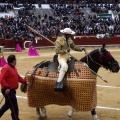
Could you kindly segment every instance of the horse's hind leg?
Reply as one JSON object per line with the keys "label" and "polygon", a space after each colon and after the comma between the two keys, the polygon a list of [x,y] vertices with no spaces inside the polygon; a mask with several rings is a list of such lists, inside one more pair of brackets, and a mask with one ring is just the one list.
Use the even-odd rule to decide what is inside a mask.
{"label": "horse's hind leg", "polygon": [[67,120],[72,120],[72,116],[75,110],[74,108],[71,108],[68,113],[68,117]]}
{"label": "horse's hind leg", "polygon": [[[38,107],[37,106],[36,111],[38,118],[38,120],[45,120],[47,116],[46,114],[46,110],[47,109],[43,108],[43,112],[41,108],[41,112],[40,112],[40,108]],[[44,115],[43,113],[44,110]],[[42,112],[42,115],[41,113]]]}
{"label": "horse's hind leg", "polygon": [[99,119],[96,112],[95,107],[91,112],[93,119],[94,120],[99,120]]}
{"label": "horse's hind leg", "polygon": [[41,116],[40,110],[38,106],[36,109],[36,113],[38,118],[38,120],[40,120]]}

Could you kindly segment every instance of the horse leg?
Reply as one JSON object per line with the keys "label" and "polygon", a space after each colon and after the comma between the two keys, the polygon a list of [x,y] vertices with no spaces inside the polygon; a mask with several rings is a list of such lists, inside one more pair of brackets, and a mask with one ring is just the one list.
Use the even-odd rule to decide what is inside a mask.
{"label": "horse leg", "polygon": [[47,118],[46,108],[45,107],[41,107],[41,111],[42,117]]}
{"label": "horse leg", "polygon": [[68,117],[67,120],[72,120],[72,116],[75,110],[74,108],[71,108],[68,113]]}
{"label": "horse leg", "polygon": [[45,120],[45,119],[41,114],[39,106],[38,108],[37,106],[36,111],[38,118],[38,120]]}
{"label": "horse leg", "polygon": [[94,120],[99,120],[99,119],[96,112],[95,107],[91,112],[93,119]]}

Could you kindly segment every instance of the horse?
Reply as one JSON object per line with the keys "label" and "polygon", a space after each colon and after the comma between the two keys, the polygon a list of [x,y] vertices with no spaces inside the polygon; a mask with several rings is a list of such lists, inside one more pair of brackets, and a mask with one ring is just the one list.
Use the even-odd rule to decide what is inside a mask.
{"label": "horse", "polygon": [[[103,46],[98,49],[96,49],[92,51],[88,54],[86,54],[83,58],[82,57],[79,61],[83,63],[86,63],[87,65],[87,66],[91,72],[92,73],[96,76],[97,76],[97,73],[100,67],[102,67],[106,69],[107,70],[109,70],[114,73],[116,72],[116,74],[119,70],[119,68],[120,68],[118,63],[111,54],[108,50],[107,51],[104,44]],[[38,116],[38,120],[45,120],[47,117],[46,109],[43,105],[40,109],[40,107],[36,107],[36,112]],[[42,68],[43,66],[47,67],[50,62],[51,61],[47,61],[45,62],[41,62],[38,64],[34,66],[34,68],[35,70],[39,68]],[[92,107],[91,113],[93,118],[93,120],[99,120],[99,118],[98,118],[95,108],[96,108],[95,105],[93,109]],[[67,120],[72,120],[72,116],[74,111],[76,110],[72,107],[68,113],[68,117]],[[26,88],[25,90],[22,83],[21,87],[21,91],[24,92],[26,92]],[[35,74],[35,73],[36,72],[32,73]],[[98,77],[100,77],[99,75]]]}

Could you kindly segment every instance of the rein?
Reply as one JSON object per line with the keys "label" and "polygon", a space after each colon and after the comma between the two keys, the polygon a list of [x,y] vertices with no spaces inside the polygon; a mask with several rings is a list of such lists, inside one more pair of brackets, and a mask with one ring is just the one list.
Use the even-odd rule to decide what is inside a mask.
{"label": "rein", "polygon": [[102,67],[105,67],[101,64],[100,64],[92,59],[91,55],[89,54],[88,53],[88,52],[85,53],[87,57],[87,64],[89,64],[88,57],[89,57],[91,61],[98,65]]}
{"label": "rein", "polygon": [[4,98],[5,98],[4,95],[0,102],[0,104],[1,104]]}
{"label": "rein", "polygon": [[[102,80],[107,83],[108,83],[107,80],[104,79],[99,75],[90,68],[88,67],[90,66],[86,66],[91,72],[100,78],[102,79],[100,80]],[[87,54],[87,63],[88,61],[88,57],[90,57],[91,61],[92,61],[97,64],[101,66],[102,67],[104,66],[94,61],[90,55],[89,55],[87,51],[85,51],[85,54]],[[84,65],[82,62],[81,63]],[[79,60],[79,62],[80,62],[80,61]],[[87,64],[86,63],[86,65],[87,65]]]}

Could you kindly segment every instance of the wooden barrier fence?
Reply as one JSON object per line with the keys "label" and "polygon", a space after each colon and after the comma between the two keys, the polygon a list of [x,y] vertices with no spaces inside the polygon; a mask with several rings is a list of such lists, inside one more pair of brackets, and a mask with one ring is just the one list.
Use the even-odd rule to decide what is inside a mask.
{"label": "wooden barrier fence", "polygon": [[[76,45],[89,46],[101,45],[105,43],[105,44],[110,45],[120,45],[120,37],[116,37],[110,38],[99,39],[94,37],[88,37],[90,38],[83,37],[81,38],[77,37],[73,40]],[[44,39],[40,40],[33,40],[33,45],[38,48],[47,47],[53,47],[53,44],[48,41]],[[5,48],[8,49],[15,49],[16,44],[16,40],[14,39],[7,40],[1,39],[0,40],[0,44],[1,46],[3,42],[5,44]],[[25,41],[21,39],[20,38],[18,42],[23,49],[29,48],[29,42],[31,41]],[[52,41],[55,42],[56,38],[48,38]]]}

